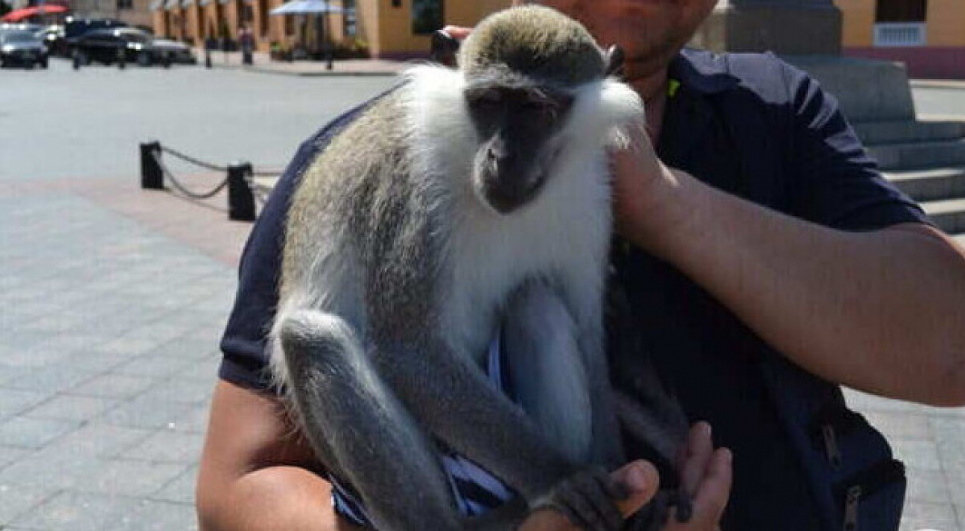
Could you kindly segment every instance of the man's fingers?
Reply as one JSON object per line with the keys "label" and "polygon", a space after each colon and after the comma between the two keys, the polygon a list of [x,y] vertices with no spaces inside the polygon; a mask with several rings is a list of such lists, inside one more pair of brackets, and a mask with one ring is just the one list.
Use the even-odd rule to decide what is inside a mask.
{"label": "man's fingers", "polygon": [[659,489],[659,475],[655,467],[647,461],[638,460],[625,465],[611,474],[611,478],[625,486],[629,495],[623,500],[616,500],[617,505],[625,519],[632,515],[651,500]]}
{"label": "man's fingers", "polygon": [[681,473],[681,482],[683,487],[688,494],[695,496],[707,471],[713,452],[712,434],[710,425],[705,422],[698,422],[691,427],[688,442],[685,459]]}
{"label": "man's fingers", "polygon": [[695,519],[717,527],[729,500],[732,483],[732,455],[729,449],[722,448],[713,452],[708,465],[706,474],[697,491],[694,506]]}
{"label": "man's fingers", "polygon": [[[659,488],[659,476],[657,471],[650,463],[641,460],[632,462],[611,473],[609,478],[625,487],[628,494],[624,499],[615,501],[623,517],[627,518],[632,515],[651,500]],[[519,531],[579,531],[564,514],[555,509],[549,508],[544,508],[531,513],[524,523],[519,527]]]}
{"label": "man's fingers", "polygon": [[706,531],[711,530],[720,531],[720,520],[726,507],[730,495],[732,480],[732,455],[728,449],[722,448],[713,452],[708,460],[704,475],[699,483],[693,503],[693,511],[691,519],[684,524],[677,521],[675,507],[671,512],[667,525],[661,531]]}
{"label": "man's fingers", "polygon": [[472,28],[467,27],[453,26],[449,25],[444,27],[442,31],[446,32],[446,33],[457,40],[461,41],[465,39],[471,32]]}

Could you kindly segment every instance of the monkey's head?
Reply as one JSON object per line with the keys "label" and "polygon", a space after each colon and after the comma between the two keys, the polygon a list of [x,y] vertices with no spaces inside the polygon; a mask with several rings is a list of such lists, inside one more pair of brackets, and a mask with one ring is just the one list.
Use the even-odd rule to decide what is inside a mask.
{"label": "monkey's head", "polygon": [[461,45],[457,55],[458,71],[440,67],[416,67],[407,74],[412,82],[409,99],[414,131],[422,136],[423,151],[433,153],[427,158],[443,166],[432,173],[451,176],[471,174],[471,187],[475,196],[497,213],[508,214],[535,200],[551,182],[587,173],[583,166],[607,143],[625,142],[627,126],[642,125],[643,106],[633,89],[607,76],[617,71],[623,58],[617,49],[605,53],[581,24],[552,9],[538,6],[521,6],[498,12],[484,19]]}
{"label": "monkey's head", "polygon": [[[587,112],[574,111],[580,99],[599,99],[602,83],[614,66],[608,63],[619,58],[617,54],[603,52],[586,29],[577,22],[552,9],[538,6],[525,6],[499,12],[482,21],[462,45],[458,57],[458,63],[465,80],[464,93],[465,103],[479,139],[479,145],[473,164],[473,186],[478,196],[500,213],[512,212],[535,198],[554,173],[575,135],[588,134],[591,138],[595,133],[591,124],[573,123],[573,119]],[[583,107],[600,102],[583,102]],[[590,130],[580,129],[585,124]]]}

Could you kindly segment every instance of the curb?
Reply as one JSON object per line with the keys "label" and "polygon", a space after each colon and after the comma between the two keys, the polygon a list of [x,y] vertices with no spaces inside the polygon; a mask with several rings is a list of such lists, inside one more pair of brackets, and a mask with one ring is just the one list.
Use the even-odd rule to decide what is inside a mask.
{"label": "curb", "polygon": [[950,89],[965,90],[965,80],[941,80],[919,79],[911,79],[910,84],[916,88],[939,88]]}
{"label": "curb", "polygon": [[303,71],[296,71],[290,72],[252,66],[215,66],[214,68],[234,69],[249,72],[261,74],[285,76],[290,77],[395,77],[399,73],[392,71],[337,71],[337,70],[321,72]]}
{"label": "curb", "polygon": [[[323,72],[301,71],[291,71],[291,72],[253,66],[213,64],[211,70],[217,69],[242,71],[260,74],[275,75],[291,77],[393,77],[398,75],[398,72],[390,71],[340,71],[336,70]],[[205,66],[201,64],[202,69]]]}

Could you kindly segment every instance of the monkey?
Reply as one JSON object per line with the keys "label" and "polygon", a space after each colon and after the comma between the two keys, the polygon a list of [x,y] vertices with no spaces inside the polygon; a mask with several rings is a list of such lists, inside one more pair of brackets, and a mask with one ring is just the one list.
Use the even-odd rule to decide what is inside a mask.
{"label": "monkey", "polygon": [[[547,7],[524,6],[495,13],[482,21],[458,50],[458,70],[427,64],[406,70],[404,84],[375,101],[333,138],[300,177],[286,218],[278,308],[269,336],[271,369],[315,453],[328,472],[357,491],[379,530],[514,529],[532,510],[553,506],[587,531],[619,530],[624,522],[614,502],[628,493],[606,475],[625,460],[604,348],[603,301],[611,227],[608,146],[625,146],[631,127],[642,127],[643,104],[631,88],[607,76],[610,58],[580,24]],[[440,460],[437,442],[480,465],[519,494],[515,500],[483,517],[461,517]],[[503,336],[517,399],[515,403],[489,383],[483,369],[488,346],[495,335]]]}

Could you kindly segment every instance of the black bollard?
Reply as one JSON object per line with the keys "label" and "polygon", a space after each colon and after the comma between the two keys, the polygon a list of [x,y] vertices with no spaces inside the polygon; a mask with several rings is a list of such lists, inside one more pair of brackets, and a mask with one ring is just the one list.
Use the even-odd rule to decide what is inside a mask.
{"label": "black bollard", "polygon": [[141,170],[141,185],[142,189],[149,189],[160,190],[164,189],[164,182],[163,172],[157,159],[161,156],[161,150],[160,143],[156,141],[154,142],[140,144]]}
{"label": "black bollard", "polygon": [[75,70],[79,70],[81,66],[81,56],[79,52],[75,51],[72,55],[73,61],[73,69]]}
{"label": "black bollard", "polygon": [[256,213],[254,197],[247,179],[252,173],[252,164],[245,162],[237,162],[228,166],[228,208],[230,220],[245,221],[255,221]]}
{"label": "black bollard", "polygon": [[117,59],[118,68],[123,70],[126,66],[126,51],[122,48],[118,48]]}
{"label": "black bollard", "polygon": [[205,52],[205,66],[207,69],[211,69],[212,67],[211,53],[210,49],[206,49]]}

